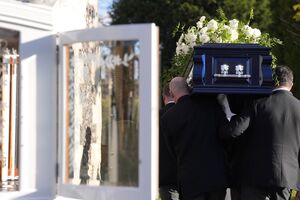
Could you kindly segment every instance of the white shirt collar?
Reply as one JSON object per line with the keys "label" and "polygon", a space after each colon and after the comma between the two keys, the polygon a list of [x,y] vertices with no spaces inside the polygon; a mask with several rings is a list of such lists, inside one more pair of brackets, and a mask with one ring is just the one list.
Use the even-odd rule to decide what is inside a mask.
{"label": "white shirt collar", "polygon": [[277,88],[276,88],[271,91],[273,92],[281,90],[290,91],[287,87],[282,87],[284,86]]}
{"label": "white shirt collar", "polygon": [[165,104],[174,103],[175,103],[175,101],[169,101]]}

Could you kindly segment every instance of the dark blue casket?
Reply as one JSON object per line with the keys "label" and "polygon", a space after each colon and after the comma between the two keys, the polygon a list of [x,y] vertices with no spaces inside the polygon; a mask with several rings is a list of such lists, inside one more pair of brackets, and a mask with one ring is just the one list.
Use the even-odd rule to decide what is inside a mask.
{"label": "dark blue casket", "polygon": [[273,86],[271,61],[272,63],[272,58],[270,54],[271,49],[257,44],[236,44],[213,43],[209,44],[206,44],[194,47],[192,82],[192,93],[213,93],[236,94],[261,94],[266,95],[271,93]]}

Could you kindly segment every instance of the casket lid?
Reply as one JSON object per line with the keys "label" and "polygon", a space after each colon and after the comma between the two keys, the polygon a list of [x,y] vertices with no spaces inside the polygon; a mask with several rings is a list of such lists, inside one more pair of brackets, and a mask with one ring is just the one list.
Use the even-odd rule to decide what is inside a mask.
{"label": "casket lid", "polygon": [[219,49],[217,50],[224,49],[239,49],[237,50],[243,49],[243,51],[252,50],[257,50],[270,51],[271,49],[271,48],[263,46],[259,44],[241,43],[204,43],[206,44],[194,46],[194,50],[201,49]]}

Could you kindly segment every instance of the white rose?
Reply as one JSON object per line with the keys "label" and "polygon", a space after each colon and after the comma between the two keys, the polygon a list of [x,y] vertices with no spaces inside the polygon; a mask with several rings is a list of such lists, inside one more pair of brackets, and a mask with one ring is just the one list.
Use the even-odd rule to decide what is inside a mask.
{"label": "white rose", "polygon": [[184,54],[187,54],[189,52],[190,48],[190,47],[186,45],[182,47],[182,50]]}
{"label": "white rose", "polygon": [[199,37],[201,43],[206,43],[210,41],[210,39],[208,35],[206,34],[201,34]]}
{"label": "white rose", "polygon": [[229,25],[231,29],[235,29],[235,31],[238,27],[239,21],[235,19],[231,20],[229,20]]}
{"label": "white rose", "polygon": [[195,34],[193,30],[189,29],[191,30],[188,30],[188,34],[187,32],[185,36],[185,41],[187,44],[192,46],[195,45],[196,39],[197,39],[197,35]]}
{"label": "white rose", "polygon": [[197,28],[200,29],[203,27],[203,22],[205,21],[206,17],[204,16],[202,16],[196,24],[197,24]]}
{"label": "white rose", "polygon": [[246,25],[243,27],[245,28],[245,32],[246,36],[251,37],[252,37],[252,36],[254,32],[254,31],[250,26]]}
{"label": "white rose", "polygon": [[216,21],[214,19],[210,20],[207,24],[208,31],[209,30],[210,30],[214,31],[218,29],[218,25],[217,21]]}
{"label": "white rose", "polygon": [[178,43],[182,43],[184,38],[184,34],[182,33],[178,41]]}
{"label": "white rose", "polygon": [[199,21],[196,23],[198,29],[201,29],[203,26],[203,22]]}
{"label": "white rose", "polygon": [[234,41],[238,39],[238,34],[237,30],[231,29],[229,31],[231,37],[231,41]]}
{"label": "white rose", "polygon": [[180,54],[182,44],[183,45],[185,44],[181,42],[179,42],[181,43],[177,42],[176,45],[176,53],[177,55]]}
{"label": "white rose", "polygon": [[207,27],[203,27],[200,31],[200,34],[206,34],[206,33],[208,29]]}
{"label": "white rose", "polygon": [[199,21],[202,22],[204,22],[206,18],[205,16],[202,16]]}
{"label": "white rose", "polygon": [[254,38],[259,38],[261,35],[261,31],[259,29],[255,28],[253,30],[253,34]]}
{"label": "white rose", "polygon": [[176,48],[176,55],[182,54],[181,53],[181,46],[179,44]]}
{"label": "white rose", "polygon": [[189,46],[184,43],[180,43],[182,44],[177,44],[176,50],[176,54],[178,55],[184,53],[182,54],[187,54],[190,48]]}

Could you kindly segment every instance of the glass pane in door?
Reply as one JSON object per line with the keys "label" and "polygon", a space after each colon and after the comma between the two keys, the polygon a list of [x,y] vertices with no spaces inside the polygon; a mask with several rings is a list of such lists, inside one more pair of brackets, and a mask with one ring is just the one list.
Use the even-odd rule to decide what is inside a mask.
{"label": "glass pane in door", "polygon": [[124,41],[96,41],[75,43],[64,46],[65,50],[66,66],[65,109],[65,115],[66,125],[65,129],[64,172],[64,182],[77,185],[105,185],[138,187],[138,164],[139,112],[139,57],[140,51],[139,42],[135,40],[126,40]]}

